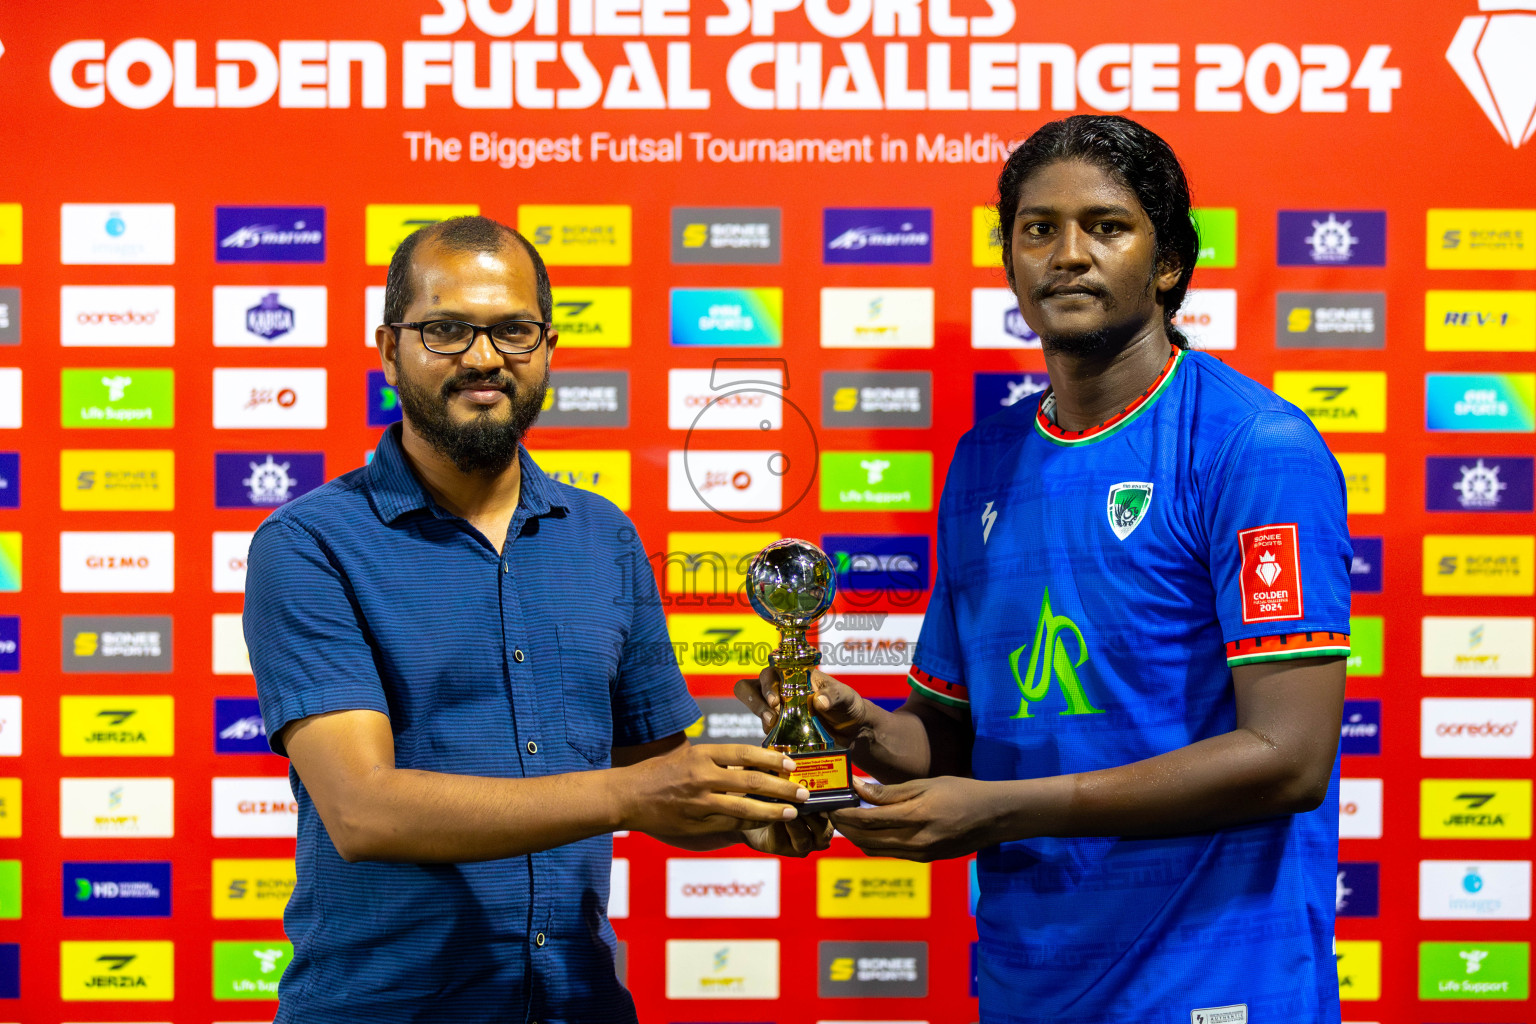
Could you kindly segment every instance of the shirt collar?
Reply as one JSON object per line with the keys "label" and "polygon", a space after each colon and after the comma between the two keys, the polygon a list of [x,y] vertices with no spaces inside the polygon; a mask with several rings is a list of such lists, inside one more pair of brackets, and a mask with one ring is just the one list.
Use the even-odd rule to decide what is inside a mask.
{"label": "shirt collar", "polygon": [[[410,512],[420,510],[446,515],[428,493],[410,468],[401,440],[402,426],[397,422],[386,429],[367,468],[368,486],[377,514],[387,525]],[[518,453],[521,475],[519,510],[526,519],[546,515],[557,509],[568,512],[569,507],[546,474],[541,470],[525,447],[519,443]]]}

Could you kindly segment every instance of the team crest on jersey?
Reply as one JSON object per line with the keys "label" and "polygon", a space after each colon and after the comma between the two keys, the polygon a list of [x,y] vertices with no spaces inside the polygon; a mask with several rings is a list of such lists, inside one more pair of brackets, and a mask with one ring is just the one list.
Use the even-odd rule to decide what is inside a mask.
{"label": "team crest on jersey", "polygon": [[1149,482],[1120,482],[1109,487],[1107,512],[1110,527],[1119,540],[1123,540],[1131,534],[1144,519],[1152,496],[1153,484]]}

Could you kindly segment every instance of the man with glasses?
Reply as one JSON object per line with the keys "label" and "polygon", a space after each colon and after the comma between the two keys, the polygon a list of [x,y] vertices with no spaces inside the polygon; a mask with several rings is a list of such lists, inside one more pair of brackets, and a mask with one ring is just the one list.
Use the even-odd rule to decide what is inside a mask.
{"label": "man with glasses", "polygon": [[244,627],[271,747],[290,759],[290,781],[298,807],[297,884],[284,916],[295,954],[281,982],[278,1021],[635,1021],[633,1002],[614,974],[614,934],[606,918],[612,831],[633,828],[694,851],[745,841],[767,852],[807,852],[812,844],[793,807],[751,799],[747,793],[803,801],[807,792],[772,774],[792,765],[755,745],[688,746],[682,731],[700,714],[676,667],[650,565],[628,518],[604,498],[549,480],[520,443],[542,408],[556,335],[548,275],[534,247],[506,226],[474,216],[427,226],[405,239],[388,268],[384,324],[375,331],[381,364],[402,402],[403,422],[387,429],[371,462],[278,509],[256,532],[250,551]]}

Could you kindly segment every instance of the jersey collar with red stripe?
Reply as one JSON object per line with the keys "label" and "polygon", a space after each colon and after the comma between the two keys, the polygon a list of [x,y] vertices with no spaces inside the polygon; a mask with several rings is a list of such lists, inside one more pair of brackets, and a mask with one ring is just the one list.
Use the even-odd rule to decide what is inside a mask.
{"label": "jersey collar with red stripe", "polygon": [[1103,438],[1117,432],[1139,416],[1155,399],[1171,380],[1186,354],[1186,350],[1175,347],[1157,377],[1142,394],[1118,413],[1101,423],[1078,431],[1063,430],[1054,420],[1055,402],[1054,389],[1048,390],[1042,398],[1035,419],[1035,425],[1038,432],[1055,444],[1070,445]]}

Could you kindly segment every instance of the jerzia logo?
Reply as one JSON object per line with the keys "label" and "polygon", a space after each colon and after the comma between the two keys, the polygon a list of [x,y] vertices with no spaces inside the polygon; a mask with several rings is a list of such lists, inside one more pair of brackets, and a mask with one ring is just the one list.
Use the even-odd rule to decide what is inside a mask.
{"label": "jerzia logo", "polygon": [[1515,1],[1495,4],[1483,0],[1479,5],[1482,10],[1493,10],[1499,13],[1472,15],[1463,19],[1446,53],[1446,58],[1503,140],[1516,149],[1536,135],[1536,112],[1530,99],[1536,88],[1536,66],[1529,57],[1536,42],[1536,3]]}
{"label": "jerzia logo", "polygon": [[[1102,713],[1102,709],[1094,707],[1086,697],[1077,670],[1089,661],[1089,652],[1081,630],[1070,618],[1053,614],[1047,587],[1043,594],[1033,645],[1020,646],[1010,656],[1010,669],[1022,696],[1015,718],[1031,718],[1030,705],[1042,701],[1050,691],[1053,678],[1057,681],[1067,706],[1059,714],[1073,715]],[[1019,664],[1027,650],[1029,654],[1027,670],[1021,677]],[[1069,651],[1067,641],[1069,635],[1075,639],[1075,658]]]}

